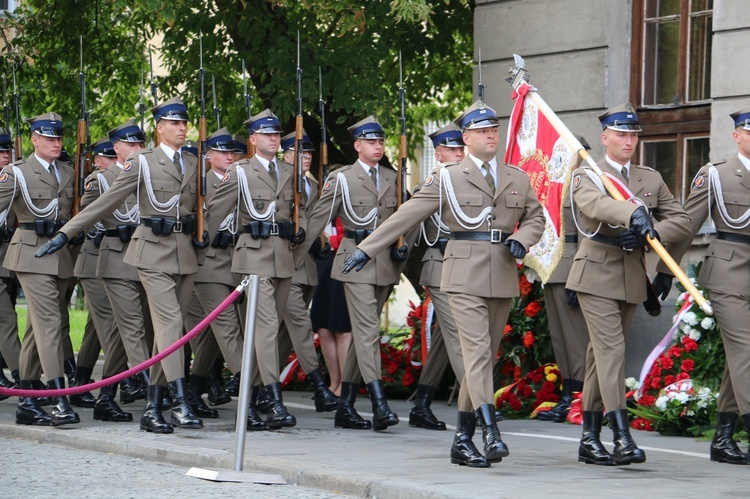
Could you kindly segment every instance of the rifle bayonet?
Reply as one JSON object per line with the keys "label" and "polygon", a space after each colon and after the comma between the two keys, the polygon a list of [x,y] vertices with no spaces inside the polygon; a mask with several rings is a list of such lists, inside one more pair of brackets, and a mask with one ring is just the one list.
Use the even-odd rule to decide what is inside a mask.
{"label": "rifle bayonet", "polygon": [[217,104],[216,89],[215,82],[215,78],[212,74],[212,83],[213,105],[213,109],[216,122],[217,129],[221,128],[220,118],[221,114],[221,108]]}

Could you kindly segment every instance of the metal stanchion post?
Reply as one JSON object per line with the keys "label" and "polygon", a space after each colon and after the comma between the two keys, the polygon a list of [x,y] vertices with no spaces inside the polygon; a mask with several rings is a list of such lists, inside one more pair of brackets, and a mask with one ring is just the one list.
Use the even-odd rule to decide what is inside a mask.
{"label": "metal stanchion post", "polygon": [[234,471],[215,471],[196,468],[191,468],[186,475],[213,481],[258,483],[263,484],[286,484],[287,482],[279,475],[260,473],[247,473],[242,471],[243,467],[250,390],[252,379],[252,359],[259,287],[259,276],[250,274],[247,295],[248,301],[246,315],[243,353],[238,404],[236,426]]}

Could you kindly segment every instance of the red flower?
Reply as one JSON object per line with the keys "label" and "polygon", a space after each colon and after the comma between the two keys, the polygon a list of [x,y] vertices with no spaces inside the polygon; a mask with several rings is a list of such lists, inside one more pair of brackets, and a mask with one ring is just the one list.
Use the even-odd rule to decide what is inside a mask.
{"label": "red flower", "polygon": [[524,310],[524,312],[529,318],[533,318],[537,316],[540,311],[541,311],[542,307],[538,301],[533,301],[528,304]]}
{"label": "red flower", "polygon": [[643,418],[636,418],[631,424],[631,428],[647,431],[654,431],[653,425],[650,420]]}
{"label": "red flower", "polygon": [[679,357],[682,355],[683,349],[676,345],[671,347],[668,351],[668,355],[671,357]]}
{"label": "red flower", "polygon": [[687,336],[684,336],[681,341],[684,346],[686,351],[689,352],[697,350],[698,346],[698,343],[694,340]]}
{"label": "red flower", "polygon": [[532,284],[529,282],[524,274],[522,274],[519,279],[519,286],[520,292],[522,296],[527,296],[532,290]]}
{"label": "red flower", "polygon": [[512,394],[510,394],[508,400],[508,402],[512,410],[517,411],[521,410],[523,406],[522,404],[516,396]]}
{"label": "red flower", "polygon": [[510,324],[506,324],[506,325],[503,331],[503,336],[506,336],[512,333],[513,328],[512,327]]}
{"label": "red flower", "polygon": [[528,398],[529,397],[533,394],[533,390],[530,386],[526,385],[525,385],[521,394],[524,398]]}
{"label": "red flower", "polygon": [[677,381],[685,380],[690,378],[690,376],[689,374],[685,372],[681,372],[676,376]]}
{"label": "red flower", "polygon": [[532,332],[530,331],[526,331],[526,332],[523,339],[523,344],[526,349],[529,349],[534,345],[535,339]]}
{"label": "red flower", "polygon": [[667,386],[672,384],[675,382],[675,378],[674,375],[668,375],[664,377],[664,384]]}
{"label": "red flower", "polygon": [[656,397],[651,395],[642,395],[640,399],[638,400],[638,404],[644,406],[653,406],[656,400]]}
{"label": "red flower", "polygon": [[682,371],[688,373],[694,369],[694,361],[689,359],[687,359],[682,362],[681,367]]}
{"label": "red flower", "polygon": [[544,378],[542,373],[538,372],[537,372],[533,374],[532,377],[531,381],[536,384],[541,383]]}
{"label": "red flower", "polygon": [[404,372],[402,380],[402,384],[407,387],[414,383],[414,378],[410,368],[407,367],[404,371]]}
{"label": "red flower", "polygon": [[658,363],[655,363],[652,368],[650,374],[653,377],[657,377],[655,378],[661,377],[662,373],[662,370]]}
{"label": "red flower", "polygon": [[514,366],[513,373],[514,380],[517,380],[521,378],[521,371],[519,366]]}
{"label": "red flower", "polygon": [[666,369],[668,370],[673,368],[674,367],[674,363],[672,359],[670,357],[666,356],[661,356],[658,361],[662,368]]}
{"label": "red flower", "polygon": [[662,386],[660,378],[656,377],[654,377],[651,381],[651,388],[654,389],[658,389],[662,388]]}

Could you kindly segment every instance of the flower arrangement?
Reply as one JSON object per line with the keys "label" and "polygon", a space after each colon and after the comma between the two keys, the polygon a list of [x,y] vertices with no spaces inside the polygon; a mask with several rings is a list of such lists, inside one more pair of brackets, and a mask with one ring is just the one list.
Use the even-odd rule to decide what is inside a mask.
{"label": "flower arrangement", "polygon": [[381,360],[383,381],[388,396],[408,396],[417,380],[422,367],[421,346],[420,340],[424,301],[417,305],[409,301],[410,311],[406,319],[408,329],[403,328],[381,336]]}
{"label": "flower arrangement", "polygon": [[560,373],[556,364],[546,364],[537,367],[515,382],[502,388],[495,393],[496,407],[503,413],[506,418],[515,419],[527,417],[533,414],[541,405],[554,406],[559,400],[558,388],[560,381]]}

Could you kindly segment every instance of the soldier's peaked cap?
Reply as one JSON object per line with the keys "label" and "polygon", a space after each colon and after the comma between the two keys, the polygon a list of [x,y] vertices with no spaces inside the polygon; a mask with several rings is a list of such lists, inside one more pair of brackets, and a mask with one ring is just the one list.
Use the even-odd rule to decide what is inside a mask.
{"label": "soldier's peaked cap", "polygon": [[739,127],[744,129],[750,131],[750,108],[746,108],[731,114],[730,117],[734,120],[735,128]]}
{"label": "soldier's peaked cap", "polygon": [[607,110],[598,116],[600,122],[603,130],[608,128],[612,130],[623,132],[641,132],[642,130],[639,124],[636,112],[630,103],[625,103]]}
{"label": "soldier's peaked cap", "polygon": [[434,147],[440,146],[451,147],[451,148],[464,147],[464,143],[462,137],[462,132],[455,123],[450,123],[429,135],[429,137],[432,141]]}
{"label": "soldier's peaked cap", "polygon": [[250,134],[256,133],[267,134],[281,133],[283,130],[277,117],[270,109],[266,109],[252,117],[243,123],[243,125],[247,126]]}
{"label": "soldier's peaked cap", "polygon": [[[290,149],[295,151],[296,145],[295,146],[296,138],[296,131],[286,135],[281,138],[281,147],[284,152]],[[315,151],[315,146],[303,128],[302,147],[302,151]]]}
{"label": "soldier's peaked cap", "polygon": [[177,121],[188,121],[188,112],[186,107],[180,99],[175,97],[156,106],[151,109],[155,122],[157,122],[162,119]]}
{"label": "soldier's peaked cap", "polygon": [[499,121],[494,110],[485,104],[480,100],[478,100],[463,112],[454,122],[462,131],[487,128],[499,126]]}
{"label": "soldier's peaked cap", "polygon": [[55,138],[63,136],[63,125],[62,118],[58,113],[50,112],[31,118],[27,120],[30,126],[32,132],[42,136]]}
{"label": "soldier's peaked cap", "polygon": [[234,151],[235,147],[235,143],[234,140],[226,128],[221,128],[207,137],[206,144],[206,148],[221,151]]}
{"label": "soldier's peaked cap", "polygon": [[112,144],[112,143],[107,135],[96,142],[91,146],[92,153],[95,155],[113,158],[117,157]]}
{"label": "soldier's peaked cap", "polygon": [[347,128],[347,129],[352,135],[354,139],[380,139],[385,138],[384,130],[374,116],[371,115],[366,118]]}
{"label": "soldier's peaked cap", "polygon": [[12,140],[11,135],[9,131],[3,127],[0,127],[0,151],[7,151],[12,149]]}
{"label": "soldier's peaked cap", "polygon": [[134,143],[145,143],[146,141],[145,135],[143,131],[136,123],[133,119],[129,119],[124,123],[108,132],[109,139],[113,144],[119,141]]}

